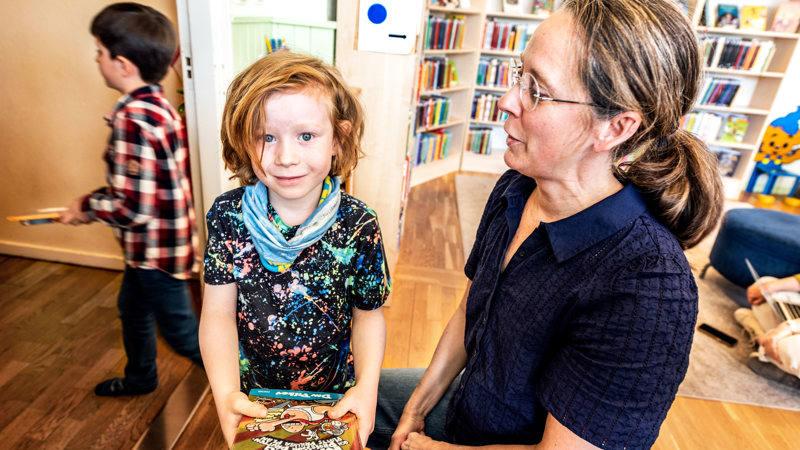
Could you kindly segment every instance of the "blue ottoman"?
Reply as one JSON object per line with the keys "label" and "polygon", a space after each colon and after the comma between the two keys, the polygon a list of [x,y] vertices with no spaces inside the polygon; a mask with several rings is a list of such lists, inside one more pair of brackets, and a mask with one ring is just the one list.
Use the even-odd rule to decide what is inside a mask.
{"label": "blue ottoman", "polygon": [[780,278],[800,273],[800,215],[758,208],[729,210],[723,217],[718,234],[713,245],[710,255],[710,265],[731,282],[743,287],[749,286],[754,280],[743,259],[748,258],[760,276],[772,276]]}

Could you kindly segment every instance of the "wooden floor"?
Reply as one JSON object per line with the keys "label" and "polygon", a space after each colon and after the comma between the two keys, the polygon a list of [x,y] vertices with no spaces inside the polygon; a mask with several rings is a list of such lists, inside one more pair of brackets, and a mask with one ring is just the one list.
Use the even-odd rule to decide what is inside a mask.
{"label": "wooden floor", "polygon": [[110,377],[122,375],[125,361],[116,303],[122,273],[47,262],[0,256],[0,448],[128,449],[133,447],[166,403],[171,394],[191,369],[192,364],[169,350],[159,341],[158,355],[159,387],[149,395],[119,398],[100,398],[93,394],[94,385]]}
{"label": "wooden floor", "polygon": [[[152,394],[128,399],[96,398],[91,391],[96,382],[121,373],[124,361],[115,303],[120,273],[0,256],[0,447],[5,448],[133,448],[181,379],[186,378],[191,366],[168,349],[159,347],[160,388]],[[461,297],[466,283],[455,199],[454,176],[447,176],[411,189],[402,243],[395,272],[391,306],[385,309],[388,333],[385,367],[413,367],[426,366],[442,330]],[[800,412],[788,411],[678,397],[669,413],[654,449],[785,449],[800,447]],[[201,397],[196,412],[174,449],[225,449],[211,395]],[[163,448],[143,443],[140,448]]]}

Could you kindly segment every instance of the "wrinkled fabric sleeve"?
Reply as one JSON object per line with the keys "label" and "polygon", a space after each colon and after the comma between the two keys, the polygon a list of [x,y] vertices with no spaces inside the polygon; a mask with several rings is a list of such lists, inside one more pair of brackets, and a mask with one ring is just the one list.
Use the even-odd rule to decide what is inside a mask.
{"label": "wrinkled fabric sleeve", "polygon": [[650,257],[636,270],[609,280],[604,292],[579,292],[576,297],[592,299],[583,305],[579,302],[562,325],[558,344],[545,359],[536,387],[541,403],[557,420],[577,435],[597,446],[605,448],[649,448],[658,436],[659,429],[686,373],[697,311],[697,289],[691,274],[682,272],[672,256]]}

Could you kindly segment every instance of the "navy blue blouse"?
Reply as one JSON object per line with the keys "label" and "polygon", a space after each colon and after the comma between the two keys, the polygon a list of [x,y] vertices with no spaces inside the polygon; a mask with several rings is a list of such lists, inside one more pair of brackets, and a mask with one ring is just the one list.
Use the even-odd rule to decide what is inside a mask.
{"label": "navy blue blouse", "polygon": [[526,200],[536,185],[534,180],[510,170],[499,179],[487,203],[465,271],[472,283],[467,302],[465,344],[469,359],[448,410],[447,431],[458,444],[534,444],[540,442],[548,412],[572,432],[596,446],[608,448],[649,448],[654,442],[685,373],[698,309],[697,287],[685,256],[676,238],[652,216],[639,192],[631,185],[583,211],[559,221],[541,224],[518,249],[504,271],[500,270],[504,255],[519,223]]}

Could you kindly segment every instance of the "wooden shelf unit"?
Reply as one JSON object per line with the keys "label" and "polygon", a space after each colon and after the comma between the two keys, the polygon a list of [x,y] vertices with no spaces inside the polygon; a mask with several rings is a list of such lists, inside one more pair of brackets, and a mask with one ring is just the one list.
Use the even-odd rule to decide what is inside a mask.
{"label": "wooden shelf unit", "polygon": [[[448,129],[453,135],[448,162],[437,161],[412,167],[410,180],[412,186],[455,171],[463,170],[500,173],[506,168],[502,158],[503,148],[497,147],[488,155],[480,155],[464,150],[470,125],[493,127],[492,135],[505,136],[501,122],[488,122],[469,119],[473,96],[482,92],[502,95],[507,89],[476,85],[477,69],[481,58],[496,58],[500,60],[518,56],[521,51],[486,50],[482,48],[483,29],[487,19],[520,24],[542,22],[548,15],[503,13],[501,0],[472,0],[470,8],[455,8],[429,5],[430,0],[426,0],[428,6],[423,10],[421,39],[419,45],[420,60],[432,56],[443,56],[455,62],[459,80],[459,86],[419,94],[434,94],[446,96],[452,100],[451,114],[467,120],[450,120],[446,125],[437,127]],[[775,53],[764,72],[713,68],[704,69],[706,76],[726,77],[742,80],[743,89],[730,106],[696,105],[695,110],[715,113],[723,115],[734,114],[746,115],[751,119],[742,143],[721,142],[715,139],[707,141],[708,145],[735,150],[740,153],[738,165],[732,176],[723,177],[726,197],[737,198],[754,166],[753,158],[758,148],[787,69],[796,52],[798,34],[751,30],[708,27],[703,24],[703,11],[706,3],[717,4],[710,0],[689,0],[689,15],[699,37],[706,35],[771,40],[775,43]],[[427,16],[432,15],[460,14],[465,16],[466,29],[463,47],[457,50],[428,50],[424,48]],[[759,2],[768,6],[768,27],[781,0],[766,0]],[[747,0],[731,0],[726,2],[747,4]],[[409,153],[414,151],[414,142],[411,138]],[[496,137],[494,142],[501,142],[505,139]],[[561,1],[556,1],[556,9]]]}
{"label": "wooden shelf unit", "polygon": [[715,139],[707,140],[709,146],[731,149],[740,153],[737,166],[732,175],[723,177],[726,198],[738,199],[755,165],[754,157],[758,150],[761,139],[769,123],[775,101],[789,65],[796,52],[799,34],[732,28],[722,28],[707,26],[704,19],[706,6],[713,8],[715,4],[726,3],[743,5],[754,4],[767,6],[767,30],[772,23],[777,6],[782,0],[767,0],[751,3],[746,0],[715,1],[707,0],[695,0],[689,2],[690,17],[699,37],[708,36],[717,36],[731,38],[770,40],[775,44],[774,55],[763,72],[705,67],[704,72],[705,76],[731,78],[740,80],[745,91],[737,93],[729,107],[695,104],[695,110],[711,112],[723,115],[732,114],[746,115],[750,119],[747,131],[741,143],[723,142]]}
{"label": "wooden shelf unit", "polygon": [[[458,76],[458,86],[430,91],[416,89],[415,103],[420,95],[443,95],[451,99],[451,118],[446,125],[436,126],[452,132],[452,138],[449,156],[445,159],[417,165],[411,168],[410,185],[413,186],[459,170],[494,173],[501,173],[508,168],[503,161],[504,148],[494,148],[492,154],[478,154],[465,150],[470,126],[492,127],[495,142],[505,142],[505,136],[502,122],[470,119],[473,99],[476,94],[487,93],[502,96],[508,88],[477,85],[478,66],[482,58],[493,58],[504,60],[519,56],[520,51],[508,51],[483,48],[484,27],[488,19],[521,25],[540,22],[548,17],[541,14],[523,14],[502,12],[502,2],[498,0],[472,0],[470,8],[460,8],[433,6],[426,0],[427,5],[423,12],[421,38],[418,47],[419,60],[423,62],[426,57],[446,57],[455,63]],[[464,41],[461,49],[453,50],[433,50],[425,48],[428,15],[442,15],[464,15],[465,23]],[[409,156],[413,159],[415,148],[415,136],[411,136],[409,147]],[[452,119],[453,116],[465,119]]]}

